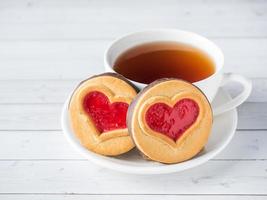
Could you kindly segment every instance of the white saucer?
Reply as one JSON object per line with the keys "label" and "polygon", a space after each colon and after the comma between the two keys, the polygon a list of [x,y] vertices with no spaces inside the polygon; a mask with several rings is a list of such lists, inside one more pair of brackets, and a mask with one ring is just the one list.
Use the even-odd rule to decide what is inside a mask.
{"label": "white saucer", "polygon": [[[137,150],[135,149],[123,155],[115,157],[108,157],[99,155],[92,152],[83,147],[75,136],[70,126],[67,107],[69,100],[67,100],[64,105],[62,112],[61,121],[64,134],[73,147],[86,157],[90,161],[102,167],[103,167],[118,171],[135,174],[163,174],[176,172],[195,167],[206,162],[215,156],[224,149],[231,140],[235,132],[237,126],[237,122],[238,118],[236,109],[229,111],[214,118],[213,127],[211,135],[208,142],[203,151],[196,156],[190,160],[181,163],[175,164],[163,164],[151,161],[144,160]],[[217,95],[212,104],[213,107],[215,107],[232,98],[230,96],[225,90],[220,89]]]}

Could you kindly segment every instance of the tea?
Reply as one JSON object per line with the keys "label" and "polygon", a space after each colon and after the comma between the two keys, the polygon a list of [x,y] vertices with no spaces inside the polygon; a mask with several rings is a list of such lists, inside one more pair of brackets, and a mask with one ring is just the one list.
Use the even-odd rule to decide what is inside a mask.
{"label": "tea", "polygon": [[177,78],[185,80],[190,82],[194,82],[199,81],[208,77],[212,75],[215,71],[214,63],[212,59],[204,52],[192,46],[184,44],[172,42],[154,42],[152,43],[146,43],[132,48],[126,51],[119,56],[115,62],[114,66],[114,70],[118,73],[130,79],[138,82],[147,84],[152,82],[157,79],[162,78]]}

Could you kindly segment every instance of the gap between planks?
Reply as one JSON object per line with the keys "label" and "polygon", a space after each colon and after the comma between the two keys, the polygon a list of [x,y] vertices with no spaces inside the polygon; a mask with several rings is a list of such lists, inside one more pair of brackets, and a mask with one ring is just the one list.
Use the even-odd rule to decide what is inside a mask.
{"label": "gap between planks", "polygon": [[122,193],[109,193],[105,194],[91,193],[75,193],[69,192],[71,193],[65,192],[67,193],[0,193],[0,195],[61,195],[80,196],[84,196],[82,195],[89,196],[128,196],[128,195],[135,196],[264,196],[262,197],[267,196],[267,194],[227,194],[207,194],[209,193],[203,194],[202,193],[196,194],[181,194],[165,193],[159,194],[141,193],[137,194],[133,193],[126,194]]}

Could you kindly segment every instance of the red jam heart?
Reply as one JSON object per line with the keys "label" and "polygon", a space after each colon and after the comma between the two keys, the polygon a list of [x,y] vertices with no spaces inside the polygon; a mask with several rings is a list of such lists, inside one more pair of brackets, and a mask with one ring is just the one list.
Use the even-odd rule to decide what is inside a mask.
{"label": "red jam heart", "polygon": [[176,141],[196,120],[199,114],[199,109],[198,104],[194,101],[190,99],[185,98],[185,99],[180,100],[175,104],[173,108],[169,107],[166,103],[157,103],[150,106],[146,113],[145,118],[146,122],[151,129],[155,131],[163,134],[171,138]]}
{"label": "red jam heart", "polygon": [[128,104],[123,102],[118,102],[110,103],[108,98],[104,93],[97,91],[92,91],[85,96],[83,103],[83,107],[86,112],[90,116],[99,132],[101,133],[109,131],[116,129],[122,129],[126,128],[126,116],[128,108]]}

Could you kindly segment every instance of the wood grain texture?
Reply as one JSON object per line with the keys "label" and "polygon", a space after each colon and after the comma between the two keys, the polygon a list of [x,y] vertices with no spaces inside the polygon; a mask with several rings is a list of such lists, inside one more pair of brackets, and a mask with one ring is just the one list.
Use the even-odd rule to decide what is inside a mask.
{"label": "wood grain texture", "polygon": [[33,104],[38,103],[42,104],[51,103],[64,103],[68,96],[81,80],[11,80],[13,81],[7,80],[0,80],[0,104]]}
{"label": "wood grain texture", "polygon": [[241,129],[266,129],[267,127],[267,122],[266,124],[267,118],[267,113],[265,109],[267,109],[267,104],[265,103],[245,103],[238,107],[238,117],[239,115],[238,128]]}
{"label": "wood grain texture", "polygon": [[[0,131],[0,147],[5,150],[0,152],[0,160],[46,160],[46,159],[50,160],[63,159],[80,160],[85,158],[75,151],[72,147],[67,141],[61,131]],[[267,138],[267,131],[237,131],[233,139],[224,151],[213,159],[218,160],[267,160],[267,148],[266,144]]]}
{"label": "wood grain texture", "polygon": [[[156,0],[140,1],[76,0],[49,0],[45,1],[35,0],[13,1],[0,1],[0,172],[0,199],[24,200],[41,199],[82,199],[110,200],[133,199],[167,199],[204,200],[219,199],[258,200],[267,199],[267,87],[267,0],[242,0],[216,1],[210,0]],[[228,147],[212,160],[199,167],[180,173],[156,176],[138,176],[118,173],[98,167],[86,160],[69,145],[65,139],[60,126],[60,114],[62,105],[69,93],[80,80],[92,75],[103,72],[103,54],[109,43],[116,38],[126,33],[153,28],[176,28],[194,31],[207,37],[220,46],[225,54],[225,72],[240,73],[251,78],[253,83],[253,91],[246,103],[238,108],[239,116],[238,130]],[[230,85],[226,88],[234,95],[241,89],[235,85]]]}
{"label": "wood grain texture", "polygon": [[163,200],[161,199],[168,200],[177,200],[178,198],[186,200],[214,200],[215,198],[218,200],[265,200],[267,196],[257,196],[253,195],[253,196],[249,195],[245,196],[241,195],[112,195],[108,194],[106,195],[102,195],[92,194],[94,195],[86,194],[32,194],[24,194],[2,195],[0,194],[3,199],[8,200],[52,200],[56,199],[73,200],[86,200],[90,199],[99,200],[126,200],[124,199],[131,200]]}
{"label": "wood grain texture", "polygon": [[266,168],[267,164],[267,160],[261,161],[210,161],[196,168],[179,173],[174,174],[151,176],[139,176],[119,173],[98,167],[87,161],[58,161],[0,161],[0,193],[73,193],[106,194],[186,194],[266,194],[267,188],[266,180],[267,172]]}
{"label": "wood grain texture", "polygon": [[60,104],[23,104],[19,105],[0,105],[0,109],[2,114],[0,117],[0,130],[54,130],[61,129],[60,120],[61,109],[62,105]]}
{"label": "wood grain texture", "polygon": [[107,0],[97,1],[91,1],[79,0],[74,3],[70,0],[66,1],[39,1],[35,0],[31,1],[23,0],[25,1],[1,1],[1,5],[0,25],[1,23],[0,39],[69,39],[78,38],[83,39],[94,38],[112,38],[130,32],[143,29],[171,27],[194,31],[209,36],[240,37],[267,37],[266,17],[265,13],[267,6],[266,1],[261,0],[253,1],[231,0],[226,2],[222,1],[202,0],[179,1],[171,0],[165,1],[161,0],[153,1],[133,1],[129,0],[125,1],[120,1],[115,3]]}

